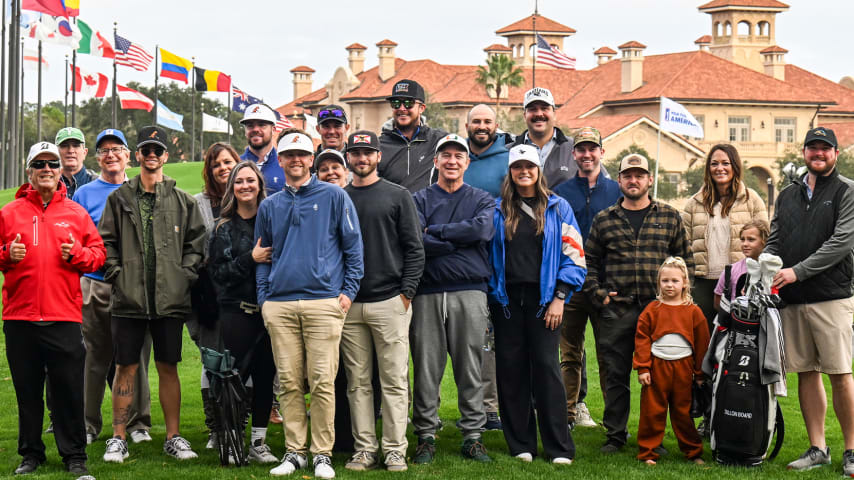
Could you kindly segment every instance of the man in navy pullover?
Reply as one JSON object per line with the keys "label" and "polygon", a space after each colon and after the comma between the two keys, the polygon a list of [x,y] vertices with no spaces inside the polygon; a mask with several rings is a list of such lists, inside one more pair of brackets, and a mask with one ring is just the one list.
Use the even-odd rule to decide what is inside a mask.
{"label": "man in navy pullover", "polygon": [[265,325],[270,335],[282,393],[281,397],[286,443],[286,453],[281,465],[271,470],[271,475],[287,475],[307,466],[308,426],[305,404],[305,381],[307,377],[312,400],[312,451],[315,477],[332,479],[335,474],[331,464],[331,454],[335,437],[334,424],[335,404],[334,381],[338,369],[340,337],[346,314],[356,296],[363,273],[363,254],[360,228],[353,204],[347,194],[339,187],[319,180],[309,172],[313,162],[313,143],[304,133],[289,133],[278,144],[279,162],[286,175],[286,188],[262,201],[257,214],[255,236],[263,248],[272,246],[272,263],[258,263],[256,270],[258,300]]}
{"label": "man in navy pullover", "polygon": [[276,148],[273,140],[274,128],[276,121],[276,115],[270,107],[264,104],[259,103],[248,106],[244,113],[244,118],[239,121],[243,125],[248,145],[245,151],[241,156],[241,160],[247,160],[255,162],[258,166],[265,180],[265,189],[268,196],[283,189],[285,178],[284,172],[278,161]]}
{"label": "man in navy pullover", "polygon": [[438,408],[439,389],[448,354],[452,360],[461,416],[460,425],[463,436],[462,452],[465,457],[483,462],[491,461],[481,441],[485,418],[481,377],[482,348],[488,317],[486,291],[491,269],[488,261],[487,244],[495,232],[492,222],[496,203],[487,192],[464,184],[463,177],[469,162],[467,141],[458,135],[449,134],[438,141],[433,164],[438,172],[438,182],[415,194],[415,203],[422,229],[426,261],[423,275],[413,302],[413,319],[409,330],[414,369],[413,424],[418,441],[413,463],[430,463],[435,455],[435,435],[439,425]]}
{"label": "man in navy pullover", "polygon": [[[601,144],[601,135],[597,129],[590,127],[583,127],[574,136],[573,158],[579,168],[577,174],[556,187],[553,192],[568,201],[572,208],[584,241],[586,242],[594,218],[598,212],[614,205],[621,195],[619,185],[608,177],[606,172],[601,166],[601,160],[605,152]],[[567,415],[570,428],[575,426],[596,427],[596,422],[592,420],[585,402],[587,391],[586,356],[584,348],[584,337],[587,321],[590,316],[593,327],[594,335],[598,337],[598,322],[594,321],[593,310],[584,294],[573,295],[571,302],[565,306],[561,331],[561,365],[567,396]],[[604,364],[599,362],[600,370]],[[604,375],[600,375],[600,379],[604,379]]]}

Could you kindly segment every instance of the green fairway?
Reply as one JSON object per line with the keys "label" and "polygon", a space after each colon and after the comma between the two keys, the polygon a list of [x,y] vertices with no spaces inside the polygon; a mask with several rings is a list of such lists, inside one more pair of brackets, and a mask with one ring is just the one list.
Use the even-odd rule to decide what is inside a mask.
{"label": "green fairway", "polygon": [[[833,465],[805,473],[787,473],[784,465],[798,456],[809,446],[798,406],[796,377],[789,374],[789,397],[780,399],[786,421],[786,441],[779,458],[759,469],[724,468],[713,464],[697,466],[685,461],[679,453],[675,438],[669,428],[663,444],[671,452],[652,468],[635,460],[637,449],[636,440],[640,389],[633,374],[633,397],[629,428],[633,436],[622,452],[609,456],[599,454],[599,448],[605,440],[603,428],[577,428],[573,434],[577,448],[576,462],[570,467],[554,467],[539,458],[529,465],[510,457],[501,432],[485,432],[484,441],[495,463],[477,464],[462,459],[459,452],[461,436],[454,424],[459,417],[450,361],[443,381],[440,414],[445,426],[439,433],[436,461],[432,465],[410,467],[409,472],[393,474],[380,470],[364,473],[353,473],[344,469],[345,455],[334,455],[333,464],[338,478],[423,478],[498,479],[568,477],[583,479],[594,478],[620,479],[629,478],[665,479],[706,478],[722,479],[741,478],[789,478],[796,479],[833,478],[840,476],[843,444],[838,424],[830,405],[827,422],[827,439],[832,451]],[[97,442],[88,448],[90,472],[99,479],[170,479],[193,480],[255,478],[269,477],[270,466],[251,465],[245,468],[220,468],[216,453],[203,449],[207,439],[199,390],[200,362],[199,352],[185,333],[183,360],[178,366],[182,381],[182,434],[192,443],[201,458],[179,463],[162,452],[165,429],[158,401],[156,368],[151,364],[153,442],[140,445],[129,444],[130,456],[123,465],[105,464],[101,459],[108,436],[111,413],[108,391],[102,407],[106,428]],[[9,478],[21,459],[17,454],[17,405],[8,366],[4,354],[0,356],[0,403],[4,411],[0,416],[0,478]],[[601,421],[603,408],[591,332],[589,328],[586,341],[591,360],[588,365],[589,383],[588,405],[595,420]],[[201,189],[200,163],[167,165],[165,173],[176,179],[180,187],[193,194]],[[58,456],[52,435],[44,434],[48,460],[32,478],[49,479],[69,479]],[[282,426],[270,426],[267,439],[275,455],[282,456],[284,447]],[[289,477],[296,479],[311,479],[313,471],[306,470]],[[0,191],[0,205],[12,198],[13,191]],[[408,458],[414,453],[415,440],[410,428]],[[712,462],[706,443],[705,461]],[[0,350],[5,351],[5,341],[0,343]]]}

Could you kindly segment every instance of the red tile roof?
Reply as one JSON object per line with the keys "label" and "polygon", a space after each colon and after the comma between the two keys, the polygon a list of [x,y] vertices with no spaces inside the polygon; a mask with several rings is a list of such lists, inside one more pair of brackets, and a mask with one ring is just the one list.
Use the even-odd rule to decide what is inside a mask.
{"label": "red tile roof", "polygon": [[646,48],[646,46],[639,42],[635,41],[630,41],[618,46],[618,48],[622,49],[629,48]]}
{"label": "red tile roof", "polygon": [[316,71],[310,67],[306,66],[297,66],[290,70],[290,73],[304,72],[307,73],[313,73]]}
{"label": "red tile roof", "polygon": [[610,48],[606,46],[604,46],[594,51],[595,56],[596,55],[605,54],[610,54],[614,55],[618,53],[617,52]]}
{"label": "red tile roof", "polygon": [[768,47],[760,51],[761,54],[774,53],[788,53],[788,50],[787,50],[782,47],[776,45],[774,46]]}
{"label": "red tile roof", "polygon": [[384,39],[376,44],[376,46],[396,46],[399,45],[395,42],[389,39]]}
{"label": "red tile roof", "polygon": [[509,47],[505,45],[499,44],[494,44],[490,45],[482,50],[486,51],[484,52],[501,51],[511,51],[513,50]]}
{"label": "red tile roof", "polygon": [[[854,113],[854,91],[844,86],[807,71],[794,65],[789,64],[785,66],[785,82],[790,85],[801,91],[804,97],[825,99],[836,102],[836,105],[827,106],[821,113],[838,112]],[[827,101],[821,103],[827,103]]]}
{"label": "red tile roof", "polygon": [[367,47],[359,43],[354,43],[344,48],[347,50],[365,50],[368,48]]}
{"label": "red tile roof", "polygon": [[578,129],[584,127],[594,127],[599,131],[602,138],[607,137],[628,125],[645,116],[638,114],[623,114],[619,115],[614,115],[594,116],[583,118],[567,119],[563,121],[558,120],[559,125],[574,129]]}
{"label": "red tile roof", "polygon": [[854,145],[854,122],[844,123],[826,123],[822,122],[820,126],[825,127],[833,130],[836,135],[840,149],[844,149],[853,145]]}
{"label": "red tile roof", "polygon": [[538,15],[531,15],[498,30],[495,33],[499,35],[521,32],[534,32],[534,27],[533,20],[536,16],[536,30],[540,33],[554,33],[573,34],[577,30],[561,24],[555,21],[537,14]]}
{"label": "red tile roof", "polygon": [[693,43],[698,44],[710,44],[712,41],[712,36],[710,35],[704,35],[700,37]]}
{"label": "red tile roof", "polygon": [[713,0],[697,8],[701,11],[707,9],[708,9],[732,6],[766,8],[773,8],[788,9],[789,5],[776,0]]}

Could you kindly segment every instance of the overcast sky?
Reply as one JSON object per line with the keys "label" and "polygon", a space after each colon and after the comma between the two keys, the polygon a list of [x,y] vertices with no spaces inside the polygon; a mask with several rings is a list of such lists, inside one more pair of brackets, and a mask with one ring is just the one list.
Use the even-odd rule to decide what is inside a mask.
{"label": "overcast sky", "polygon": [[[429,58],[444,64],[484,64],[484,46],[507,42],[494,31],[533,13],[534,0],[499,0],[488,2],[437,0],[405,3],[371,0],[284,1],[167,0],[81,0],[81,19],[112,40],[113,21],[118,22],[118,33],[154,53],[155,44],[184,57],[196,56],[196,66],[228,73],[239,88],[276,106],[292,101],[293,88],[289,69],[304,64],[315,69],[313,89],[323,87],[338,66],[347,64],[344,47],[356,41],[368,46],[366,69],[378,64],[375,44],[386,37],[398,43],[397,56],[409,60]],[[539,13],[578,31],[563,44],[566,53],[577,58],[579,70],[595,67],[594,49],[604,45],[613,47],[633,39],[647,45],[646,55],[696,50],[694,39],[711,32],[710,16],[696,10],[702,0],[598,0],[592,3],[571,0],[540,0]],[[854,73],[854,56],[850,36],[854,21],[854,0],[825,0],[818,9],[812,0],[787,0],[791,9],[777,16],[776,43],[789,50],[785,60],[834,81]],[[55,45],[43,46],[51,68],[45,74],[43,93],[46,100],[63,98],[64,56],[70,49]],[[78,62],[82,68],[112,74],[112,61],[80,54]],[[140,73],[120,66],[118,84],[136,81],[153,86],[153,72]],[[36,102],[35,72],[27,72],[25,100]]]}

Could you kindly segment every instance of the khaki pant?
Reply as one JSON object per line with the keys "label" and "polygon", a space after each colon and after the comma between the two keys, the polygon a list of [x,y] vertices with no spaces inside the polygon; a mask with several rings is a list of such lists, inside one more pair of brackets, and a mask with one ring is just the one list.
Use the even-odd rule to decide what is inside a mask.
{"label": "khaki pant", "polygon": [[335,438],[334,426],[335,404],[334,381],[338,367],[339,343],[345,316],[336,297],[323,300],[267,301],[261,306],[265,326],[270,334],[275,362],[282,392],[280,399],[281,410],[283,414],[287,451],[305,454],[308,449],[308,424],[305,405],[305,379],[307,377],[311,396],[312,430],[311,454],[330,456]]}
{"label": "khaki pant", "polygon": [[373,351],[376,348],[381,387],[383,419],[382,449],[384,456],[394,450],[405,456],[408,444],[406,438],[408,411],[408,384],[409,328],[412,310],[406,309],[399,294],[386,300],[368,303],[355,302],[346,317],[341,338],[342,361],[347,374],[348,384],[347,391],[352,419],[352,429],[356,451],[378,452],[372,383]]}

